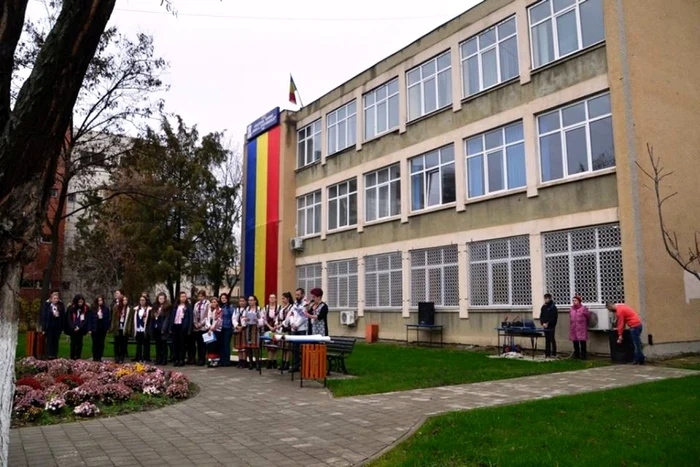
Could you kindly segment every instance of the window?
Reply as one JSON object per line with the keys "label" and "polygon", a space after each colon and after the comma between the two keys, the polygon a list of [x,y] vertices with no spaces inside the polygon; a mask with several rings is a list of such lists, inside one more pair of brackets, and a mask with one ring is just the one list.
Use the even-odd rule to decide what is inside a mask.
{"label": "window", "polygon": [[356,137],[356,101],[353,101],[327,114],[326,118],[327,124],[328,154],[333,154],[347,148],[355,145]]}
{"label": "window", "polygon": [[545,0],[529,8],[529,21],[531,33],[533,68],[539,67],[600,42],[605,39],[603,17],[602,0]]}
{"label": "window", "polygon": [[58,189],[54,188],[52,188],[50,192],[51,199],[52,198],[57,198],[58,196]]}
{"label": "window", "polygon": [[560,179],[579,173],[601,170],[615,165],[615,156],[609,92],[539,116],[538,121],[539,146],[541,165],[541,176],[543,182]]}
{"label": "window", "polygon": [[434,302],[435,306],[455,307],[459,305],[458,251],[456,245],[411,251],[411,304],[416,307],[419,302]]}
{"label": "window", "polygon": [[328,229],[332,230],[357,224],[357,184],[356,179],[351,179],[328,188]]}
{"label": "window", "polygon": [[393,165],[365,175],[365,220],[369,222],[399,215],[401,210],[400,193],[400,164]]}
{"label": "window", "polygon": [[584,303],[603,304],[607,301],[622,303],[625,297],[624,288],[620,230],[619,223],[601,226],[543,234],[546,292],[551,293],[555,302],[569,305],[574,294],[580,294]]}
{"label": "window", "polygon": [[52,238],[51,234],[42,234],[41,237],[41,243],[49,244],[52,243]]}
{"label": "window", "polygon": [[408,103],[409,121],[430,113],[438,109],[451,105],[452,101],[451,80],[451,53],[447,51],[441,55],[426,62],[407,72]]}
{"label": "window", "polygon": [[364,134],[365,141],[386,132],[399,127],[399,100],[398,77],[388,83],[383,85],[364,95],[365,135]]}
{"label": "window", "polygon": [[420,156],[410,159],[412,207],[412,211],[416,211],[429,207],[455,202],[455,177],[454,154],[453,146],[449,145]]}
{"label": "window", "polygon": [[315,263],[301,266],[297,266],[297,287],[303,288],[308,296],[309,292],[314,288],[321,288],[322,284],[322,263]]}
{"label": "window", "polygon": [[67,201],[70,202],[75,202],[76,198],[76,194],[75,193],[71,193],[67,195]]}
{"label": "window", "polygon": [[365,308],[401,308],[403,299],[402,268],[402,255],[400,251],[391,253],[369,256],[365,257]]}
{"label": "window", "polygon": [[319,119],[306,126],[297,132],[298,140],[298,152],[297,156],[298,160],[298,167],[300,168],[313,163],[321,159],[321,120]]}
{"label": "window", "polygon": [[473,95],[498,84],[519,76],[519,69],[516,26],[515,17],[511,17],[501,23],[486,30],[462,43],[460,46],[462,66],[463,88],[463,96]]}
{"label": "window", "polygon": [[327,294],[327,304],[332,308],[356,308],[358,301],[358,270],[357,259],[352,259],[348,260],[327,262],[327,273],[328,277]]}
{"label": "window", "polygon": [[302,237],[320,233],[321,229],[321,193],[319,189],[318,191],[297,198],[297,235]]}
{"label": "window", "polygon": [[519,236],[510,238],[473,243],[469,244],[470,278],[470,306],[524,306],[532,304],[531,293],[531,270],[529,236]]}
{"label": "window", "polygon": [[467,139],[465,143],[466,151],[467,179],[468,197],[472,198],[488,194],[522,187],[526,185],[526,172],[522,121]]}

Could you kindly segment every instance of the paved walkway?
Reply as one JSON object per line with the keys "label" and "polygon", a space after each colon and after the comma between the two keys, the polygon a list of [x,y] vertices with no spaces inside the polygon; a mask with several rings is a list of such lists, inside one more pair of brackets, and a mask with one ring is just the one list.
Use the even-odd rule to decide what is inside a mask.
{"label": "paved walkway", "polygon": [[17,429],[11,431],[10,466],[180,466],[246,466],[269,467],[298,466],[348,466],[360,463],[396,442],[427,415],[456,410],[463,410],[586,392],[690,375],[690,371],[657,367],[614,366],[501,381],[451,386],[367,396],[333,399],[323,388],[303,388],[274,372],[264,372],[262,376],[249,370],[188,368],[186,372],[200,385],[201,391],[195,398],[155,411],[69,424]]}

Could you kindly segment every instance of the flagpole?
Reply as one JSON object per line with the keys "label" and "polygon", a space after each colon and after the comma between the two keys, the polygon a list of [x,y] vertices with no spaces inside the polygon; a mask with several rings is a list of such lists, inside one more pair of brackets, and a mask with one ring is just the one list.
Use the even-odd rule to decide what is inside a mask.
{"label": "flagpole", "polygon": [[301,99],[300,93],[299,93],[298,89],[296,89],[296,93],[299,99],[299,103],[300,107],[303,107],[303,103]]}

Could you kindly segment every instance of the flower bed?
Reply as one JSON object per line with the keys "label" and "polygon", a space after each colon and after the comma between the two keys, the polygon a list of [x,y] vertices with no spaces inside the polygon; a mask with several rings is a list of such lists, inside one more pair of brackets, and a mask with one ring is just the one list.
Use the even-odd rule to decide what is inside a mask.
{"label": "flower bed", "polygon": [[139,364],[117,364],[110,362],[73,361],[61,359],[44,361],[29,357],[18,361],[16,367],[16,382],[12,415],[14,427],[29,424],[50,424],[103,415],[113,415],[159,407],[192,396],[195,387],[183,373],[163,370],[154,366]]}

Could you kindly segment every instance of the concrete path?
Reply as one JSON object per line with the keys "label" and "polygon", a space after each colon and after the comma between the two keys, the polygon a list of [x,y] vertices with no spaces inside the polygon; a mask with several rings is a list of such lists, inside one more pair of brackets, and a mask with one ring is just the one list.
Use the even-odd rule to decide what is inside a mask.
{"label": "concrete path", "polygon": [[259,376],[256,372],[232,368],[220,369],[187,368],[186,372],[200,385],[201,393],[192,399],[155,411],[69,424],[15,429],[11,431],[10,466],[169,466],[243,466],[266,467],[301,466],[348,466],[360,463],[397,442],[428,415],[450,411],[471,409],[587,392],[691,375],[696,372],[660,367],[613,366],[573,372],[357,397],[334,399],[322,388],[302,388],[276,372],[268,371]]}

